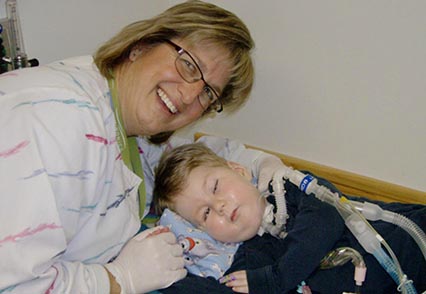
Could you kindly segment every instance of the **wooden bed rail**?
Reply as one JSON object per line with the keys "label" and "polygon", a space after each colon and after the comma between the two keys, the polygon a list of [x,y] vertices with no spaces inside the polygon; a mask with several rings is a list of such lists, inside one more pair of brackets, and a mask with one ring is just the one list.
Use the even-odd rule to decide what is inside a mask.
{"label": "wooden bed rail", "polygon": [[[287,165],[299,170],[307,170],[318,176],[326,179],[333,183],[340,191],[347,195],[363,196],[371,199],[389,202],[394,202],[415,203],[426,204],[426,192],[420,191],[383,181],[346,171],[323,165],[294,157],[285,155],[281,153],[249,145],[246,145],[247,147],[263,151],[277,156]],[[202,133],[195,133],[193,138],[197,139],[208,134]]]}

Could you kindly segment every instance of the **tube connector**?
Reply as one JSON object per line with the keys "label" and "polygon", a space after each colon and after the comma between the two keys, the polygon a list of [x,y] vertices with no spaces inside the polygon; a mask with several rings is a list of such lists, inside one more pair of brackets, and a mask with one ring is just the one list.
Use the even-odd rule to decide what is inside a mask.
{"label": "tube connector", "polygon": [[287,179],[308,195],[310,194],[314,194],[316,198],[324,202],[326,202],[334,206],[336,201],[338,200],[338,195],[331,192],[328,188],[318,184],[317,179],[312,176],[308,174],[307,175],[299,171],[290,168],[286,168],[282,173],[284,178]]}
{"label": "tube connector", "polygon": [[320,269],[327,269],[342,265],[351,260],[355,268],[354,274],[354,278],[356,286],[361,286],[365,280],[366,274],[367,269],[363,258],[361,254],[353,248],[347,247],[341,247],[336,249],[335,249],[327,254],[321,261],[320,265]]}
{"label": "tube connector", "polygon": [[362,285],[365,280],[367,269],[365,265],[365,264],[361,266],[356,266],[355,269],[354,276],[355,284],[358,286],[362,286]]}
{"label": "tube connector", "polygon": [[368,202],[349,201],[356,209],[362,213],[362,214],[366,219],[375,221],[378,220],[383,220],[387,215],[386,211],[376,204]]}
{"label": "tube connector", "polygon": [[362,219],[358,214],[350,214],[345,220],[346,225],[357,239],[366,251],[372,254],[381,248],[380,241],[377,236],[368,226]]}

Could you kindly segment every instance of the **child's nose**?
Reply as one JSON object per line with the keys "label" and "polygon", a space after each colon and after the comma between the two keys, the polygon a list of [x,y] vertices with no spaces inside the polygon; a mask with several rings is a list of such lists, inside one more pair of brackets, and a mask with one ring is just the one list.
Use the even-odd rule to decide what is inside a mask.
{"label": "child's nose", "polygon": [[215,206],[215,210],[218,214],[222,216],[224,214],[225,208],[224,210],[225,206],[225,201],[219,200],[217,202],[216,200]]}

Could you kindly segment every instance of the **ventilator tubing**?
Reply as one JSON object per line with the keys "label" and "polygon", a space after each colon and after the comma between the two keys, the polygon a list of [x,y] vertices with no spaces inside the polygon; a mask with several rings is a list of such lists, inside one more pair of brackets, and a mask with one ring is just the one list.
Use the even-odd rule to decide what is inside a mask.
{"label": "ventilator tubing", "polygon": [[[280,174],[283,178],[288,180],[300,188],[299,189],[307,194],[314,194],[316,198],[329,204],[335,207],[344,220],[346,225],[366,251],[373,255],[399,286],[398,290],[404,293],[417,293],[412,284],[403,273],[395,255],[385,241],[368,222],[364,216],[359,211],[361,207],[356,201],[348,201],[345,197],[341,197],[336,193],[331,192],[328,188],[318,184],[316,179],[310,175],[306,175],[289,167],[285,167]],[[365,202],[363,207],[368,218],[382,219],[400,226],[408,232],[416,241],[426,259],[425,248],[426,238],[423,231],[414,223],[401,215],[391,212],[378,209],[372,204]],[[386,254],[381,245],[384,245],[392,258]]]}
{"label": "ventilator tubing", "polygon": [[[398,285],[398,290],[408,294],[417,293],[411,281],[408,281],[407,278],[402,271],[396,257],[389,246],[385,242],[385,241],[368,223],[363,220],[362,216],[357,213],[353,213],[344,220],[346,225],[357,239],[366,251],[374,256],[380,264]],[[387,248],[393,259],[388,256],[380,245],[382,244]]]}
{"label": "ventilator tubing", "polygon": [[390,211],[384,210],[379,206],[375,204],[367,202],[363,202],[351,201],[351,204],[358,210],[362,213],[366,219],[374,221],[379,220],[385,221],[397,225],[403,229],[415,240],[423,255],[426,261],[426,235],[418,225],[409,219],[402,215]]}
{"label": "ventilator tubing", "polygon": [[400,277],[400,273],[398,268],[392,260],[384,251],[381,247],[380,249],[373,253],[376,259],[380,264],[388,273],[392,278],[399,286],[398,286],[397,290],[403,293],[412,294],[417,294],[417,292],[413,285],[412,281],[408,280],[406,276],[404,274],[401,280]]}
{"label": "ventilator tubing", "polygon": [[[285,195],[284,184],[282,180],[285,176],[280,174],[281,175],[274,175],[274,179],[272,183],[275,197],[277,211],[276,214],[276,220],[275,218],[276,227],[281,229],[284,225],[286,221],[286,217],[285,206],[286,208],[285,199]],[[278,176],[279,178],[276,177]]]}

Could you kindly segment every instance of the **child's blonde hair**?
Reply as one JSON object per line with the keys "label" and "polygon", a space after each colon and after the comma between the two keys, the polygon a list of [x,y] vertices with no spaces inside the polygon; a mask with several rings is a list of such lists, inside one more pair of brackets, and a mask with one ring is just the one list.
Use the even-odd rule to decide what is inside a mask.
{"label": "child's blonde hair", "polygon": [[175,196],[181,192],[186,187],[188,177],[191,171],[197,167],[203,166],[208,167],[229,167],[225,159],[217,155],[210,149],[201,143],[193,143],[180,146],[175,148],[170,151],[164,153],[157,168],[156,173],[153,195],[155,208],[157,213],[161,214],[164,209],[167,208],[174,210],[174,204]]}

